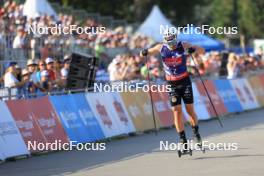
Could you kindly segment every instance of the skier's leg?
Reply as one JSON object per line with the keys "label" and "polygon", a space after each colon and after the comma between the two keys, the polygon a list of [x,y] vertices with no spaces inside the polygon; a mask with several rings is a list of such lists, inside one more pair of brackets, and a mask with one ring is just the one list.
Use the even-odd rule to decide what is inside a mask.
{"label": "skier's leg", "polygon": [[182,97],[185,104],[186,110],[190,117],[190,121],[193,131],[194,136],[197,142],[200,143],[201,143],[201,137],[199,133],[198,122],[197,116],[195,112],[193,103],[194,103],[193,93],[191,80],[189,79],[186,83],[184,89],[183,97]]}
{"label": "skier's leg", "polygon": [[174,122],[177,132],[179,133],[183,131],[184,131],[184,125],[182,115],[182,106],[180,105],[175,105],[177,106],[173,106],[172,109],[174,118]]}
{"label": "skier's leg", "polygon": [[185,104],[186,110],[190,117],[190,122],[192,127],[193,133],[193,134],[195,138],[198,143],[201,143],[201,137],[199,131],[197,116],[194,109],[193,104]]}
{"label": "skier's leg", "polygon": [[196,113],[194,109],[193,103],[189,104],[185,104],[186,110],[190,118],[191,127],[192,126],[196,126],[198,123],[197,117]]}
{"label": "skier's leg", "polygon": [[182,144],[182,148],[183,150],[181,151],[185,152],[188,151],[188,145],[187,140],[184,129],[183,115],[182,110],[182,106],[180,105],[175,105],[177,106],[173,106],[172,109],[174,117],[174,122],[176,129],[176,131],[178,132],[180,139],[180,143]]}
{"label": "skier's leg", "polygon": [[[174,122],[176,130],[179,135],[180,139],[180,143],[182,143],[183,148],[187,148],[187,140],[185,134],[184,128],[183,115],[182,109],[181,100],[183,94],[182,90],[182,86],[180,85],[174,85],[173,83],[169,83],[172,85],[172,90],[170,93],[170,103],[171,105],[174,118]],[[184,151],[186,151],[185,149]]]}

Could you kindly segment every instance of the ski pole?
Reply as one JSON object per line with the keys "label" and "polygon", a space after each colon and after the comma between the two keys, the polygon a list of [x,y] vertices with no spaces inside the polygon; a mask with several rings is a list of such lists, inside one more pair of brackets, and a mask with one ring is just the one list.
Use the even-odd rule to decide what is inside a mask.
{"label": "ski pole", "polygon": [[158,132],[157,128],[155,115],[153,101],[152,92],[150,87],[151,85],[150,80],[150,76],[148,62],[148,58],[149,57],[145,56],[145,60],[147,68],[147,75],[149,90],[149,94],[151,102],[151,106],[153,121],[155,130],[155,134],[156,136]]}
{"label": "ski pole", "polygon": [[221,127],[223,127],[223,124],[221,119],[217,112],[212,100],[210,95],[208,91],[204,82],[200,73],[193,57],[191,53],[190,55],[191,57],[197,72],[198,72],[198,77],[199,77],[201,81],[205,91],[210,102],[212,106],[213,110],[216,115],[218,121]]}

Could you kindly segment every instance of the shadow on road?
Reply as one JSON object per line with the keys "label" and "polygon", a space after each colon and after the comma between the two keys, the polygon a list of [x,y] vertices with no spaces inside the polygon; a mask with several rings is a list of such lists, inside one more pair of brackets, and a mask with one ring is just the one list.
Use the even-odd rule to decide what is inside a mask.
{"label": "shadow on road", "polygon": [[248,157],[264,157],[264,155],[262,154],[245,154],[241,155],[237,154],[239,155],[233,155],[219,156],[203,157],[194,158],[193,160],[197,160],[212,159],[219,159],[223,158],[221,159],[233,158]]}
{"label": "shadow on road", "polygon": [[[174,129],[169,129],[165,130],[161,130],[156,136],[154,133],[145,134],[127,138],[120,140],[114,140],[106,143],[106,151],[75,151],[67,152],[65,151],[48,154],[14,162],[8,162],[0,165],[0,175],[2,176],[9,175],[7,176],[18,175],[34,176],[47,175],[57,175],[73,173],[83,170],[88,170],[106,165],[107,164],[119,162],[155,152],[159,149],[159,145],[160,141],[177,142],[177,135]],[[228,132],[232,131],[236,131],[247,128],[251,126],[264,123],[264,119],[263,117],[264,109],[231,116],[223,119],[224,128],[221,128],[216,120],[205,121],[200,123],[200,130],[203,138],[212,137],[219,134],[223,135]],[[193,158],[196,160],[219,158],[246,157],[251,156],[259,156],[263,157],[263,155],[257,154],[255,155],[238,155],[207,157]],[[187,127],[187,136],[191,137],[191,131],[190,127]],[[177,156],[176,151],[174,156]]]}

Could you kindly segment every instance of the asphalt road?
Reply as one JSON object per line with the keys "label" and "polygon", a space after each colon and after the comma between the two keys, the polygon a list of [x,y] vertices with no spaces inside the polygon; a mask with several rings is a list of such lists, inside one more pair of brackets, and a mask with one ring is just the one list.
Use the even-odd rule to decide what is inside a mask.
{"label": "asphalt road", "polygon": [[[7,163],[0,164],[0,176],[20,176],[63,175],[80,176],[84,175],[95,176],[158,176],[170,175],[185,176],[193,175],[214,176],[247,176],[251,175],[256,176],[264,176],[264,109],[230,116],[223,119],[224,124],[224,128],[220,128],[216,120],[201,122],[200,127],[203,139],[212,143],[237,143],[238,149],[234,151],[229,151],[215,150],[211,151],[207,150],[205,154],[199,151],[194,151],[193,156],[184,156],[180,159],[175,151],[170,151],[160,150],[160,141],[167,141],[170,143],[176,142],[177,136],[174,129],[161,130],[156,137],[154,133],[145,134],[118,140],[114,140],[107,142],[105,151],[85,151],[55,152],[50,154],[38,156]],[[188,136],[191,136],[191,130],[188,126]]]}

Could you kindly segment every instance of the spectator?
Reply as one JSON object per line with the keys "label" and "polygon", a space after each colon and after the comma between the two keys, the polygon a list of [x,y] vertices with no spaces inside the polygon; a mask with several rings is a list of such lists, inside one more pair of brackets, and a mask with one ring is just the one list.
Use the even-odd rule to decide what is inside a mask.
{"label": "spectator", "polygon": [[31,81],[36,85],[38,84],[37,73],[37,65],[38,65],[36,61],[32,59],[29,59],[27,62],[27,69],[30,74],[30,81]]}
{"label": "spectator", "polygon": [[22,72],[21,74],[22,71],[19,65],[17,63],[15,66],[16,70],[16,74],[17,76],[16,77],[18,81],[21,81],[22,79],[22,74],[21,76]]}
{"label": "spectator", "polygon": [[155,80],[158,79],[158,78],[163,76],[162,73],[161,69],[159,68],[160,64],[158,60],[159,59],[157,59],[153,57],[152,57],[148,60],[148,64],[147,62],[143,67],[142,66],[140,71],[142,76],[145,79],[149,79],[148,76],[148,72],[149,70],[149,75],[151,80]]}
{"label": "spectator", "polygon": [[141,78],[140,71],[140,69],[136,61],[134,56],[129,56],[127,60],[128,60],[126,66],[127,67],[123,69],[126,70],[125,79],[128,80],[133,80]]}
{"label": "spectator", "polygon": [[19,88],[23,86],[24,86],[25,83],[29,81],[30,80],[25,79],[20,82],[18,80],[16,77],[17,77],[16,72],[16,70],[15,65],[18,64],[14,62],[10,62],[8,65],[6,72],[4,76],[4,87],[9,88],[11,88],[11,94],[14,95],[18,95],[19,92],[18,89]]}
{"label": "spectator", "polygon": [[61,79],[61,74],[62,64],[60,60],[56,59],[54,62],[54,66],[55,78],[57,81]]}
{"label": "spectator", "polygon": [[56,80],[54,68],[54,60],[52,58],[48,57],[45,61],[47,66],[47,69],[50,82],[51,81],[55,81]]}
{"label": "spectator", "polygon": [[234,53],[230,53],[228,57],[227,70],[228,74],[227,78],[230,79],[236,78],[238,75],[239,71],[239,67],[237,58],[235,54]]}
{"label": "spectator", "polygon": [[41,80],[41,72],[48,69],[46,69],[46,64],[44,60],[40,60],[38,64],[38,70],[36,74],[37,77],[37,81],[40,82]]}
{"label": "spectator", "polygon": [[46,70],[45,70],[41,72],[41,79],[40,83],[41,91],[44,92],[50,92],[52,89],[52,84],[50,80],[49,72]]}
{"label": "spectator", "polygon": [[110,82],[111,81],[123,80],[125,76],[124,72],[125,73],[126,72],[121,71],[124,69],[121,66],[121,62],[120,58],[121,59],[119,55],[118,57],[117,57],[114,59],[113,60],[109,65],[108,68],[110,78]]}
{"label": "spectator", "polygon": [[18,30],[17,34],[13,42],[13,48],[16,49],[20,48],[21,49],[26,47],[25,40],[26,33],[25,32],[23,28],[24,27],[19,27]]}
{"label": "spectator", "polygon": [[64,62],[63,67],[61,70],[61,76],[63,77],[60,77],[64,80],[66,80],[67,79],[70,67],[71,60],[70,56],[65,55],[67,56],[64,57],[63,64]]}
{"label": "spectator", "polygon": [[36,87],[35,87],[33,82],[31,81],[30,80],[30,73],[27,69],[23,69],[22,72],[22,81],[25,81],[25,85],[24,83],[23,87],[21,87],[21,92],[19,92],[23,95],[24,95],[25,98],[27,98],[31,97],[31,95],[29,95],[35,93],[36,89]]}

